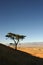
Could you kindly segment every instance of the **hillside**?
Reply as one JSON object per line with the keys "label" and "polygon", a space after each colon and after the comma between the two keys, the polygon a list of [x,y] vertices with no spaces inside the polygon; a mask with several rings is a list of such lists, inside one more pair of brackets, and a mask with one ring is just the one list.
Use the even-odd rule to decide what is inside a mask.
{"label": "hillside", "polygon": [[36,57],[31,55],[31,54],[18,50],[14,50],[14,49],[9,47],[2,44],[0,44],[0,65],[43,65],[43,58]]}

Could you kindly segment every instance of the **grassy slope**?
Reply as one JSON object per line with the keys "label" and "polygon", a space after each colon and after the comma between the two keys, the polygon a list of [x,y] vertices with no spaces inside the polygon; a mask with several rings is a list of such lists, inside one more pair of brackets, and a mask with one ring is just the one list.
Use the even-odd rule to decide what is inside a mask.
{"label": "grassy slope", "polygon": [[43,65],[43,59],[41,58],[40,58],[33,56],[30,54],[23,52],[24,51],[15,50],[7,46],[0,44],[0,65]]}
{"label": "grassy slope", "polygon": [[18,47],[18,50],[21,50],[28,53],[32,54],[34,56],[38,57],[43,58],[43,47]]}

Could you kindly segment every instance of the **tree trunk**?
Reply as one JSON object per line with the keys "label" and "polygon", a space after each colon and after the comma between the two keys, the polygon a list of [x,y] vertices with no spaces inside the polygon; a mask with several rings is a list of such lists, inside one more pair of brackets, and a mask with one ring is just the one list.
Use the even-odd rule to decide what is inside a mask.
{"label": "tree trunk", "polygon": [[15,42],[15,50],[17,50],[17,44]]}

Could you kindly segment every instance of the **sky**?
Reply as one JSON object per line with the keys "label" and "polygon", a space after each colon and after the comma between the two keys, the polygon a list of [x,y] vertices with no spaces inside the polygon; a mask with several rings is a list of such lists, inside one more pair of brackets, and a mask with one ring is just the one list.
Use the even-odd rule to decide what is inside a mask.
{"label": "sky", "polygon": [[6,40],[6,39],[5,35],[9,32],[15,33],[18,34],[24,35],[27,37],[21,42],[43,42],[43,0],[0,0],[0,42],[5,43],[14,42],[9,39]]}

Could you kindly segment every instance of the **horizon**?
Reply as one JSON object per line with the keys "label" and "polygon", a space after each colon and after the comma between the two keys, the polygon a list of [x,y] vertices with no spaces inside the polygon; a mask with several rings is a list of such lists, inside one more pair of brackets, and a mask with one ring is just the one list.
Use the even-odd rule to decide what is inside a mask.
{"label": "horizon", "polygon": [[[21,43],[22,42],[18,43],[18,47],[19,46],[25,45],[23,46],[28,45],[32,46],[30,45],[37,45],[35,46],[39,45],[43,45],[43,42],[25,42]],[[7,43],[1,43],[0,41],[0,44],[4,44],[8,46],[10,45],[10,43],[13,43],[14,45],[14,42],[10,42],[9,43],[5,42]]]}
{"label": "horizon", "polygon": [[11,32],[17,34],[25,35],[26,37],[23,41],[19,41],[22,43],[29,42],[43,42],[43,1],[41,0],[34,0],[36,1],[32,0],[0,0],[0,42],[4,43],[8,43],[13,42],[13,41],[9,39],[7,41],[5,35],[9,32]]}

